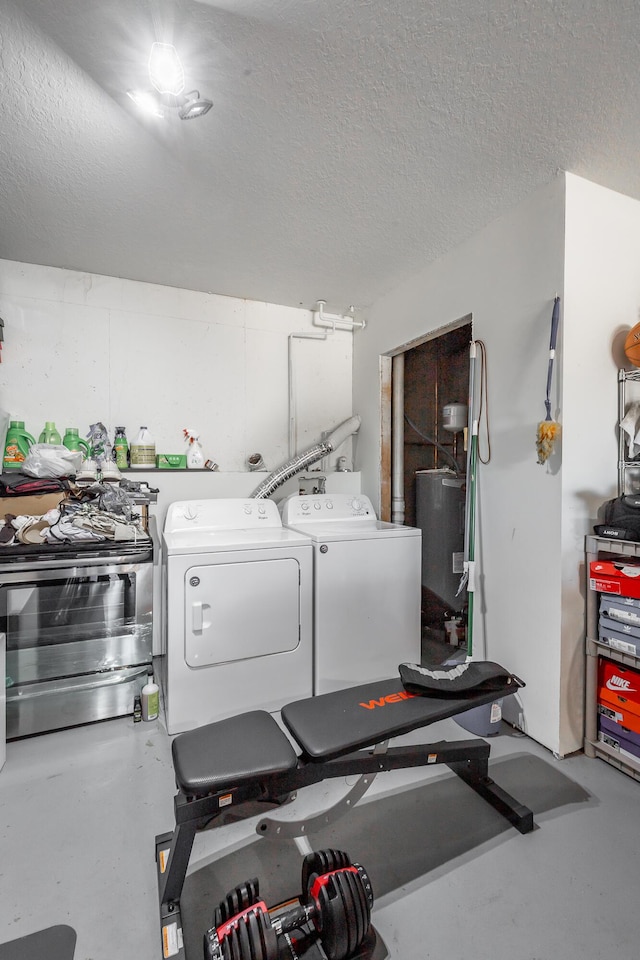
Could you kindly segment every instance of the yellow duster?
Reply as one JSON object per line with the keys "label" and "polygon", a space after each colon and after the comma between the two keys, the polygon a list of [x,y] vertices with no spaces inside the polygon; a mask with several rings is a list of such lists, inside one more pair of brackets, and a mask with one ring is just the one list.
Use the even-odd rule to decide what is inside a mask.
{"label": "yellow duster", "polygon": [[548,367],[546,397],[545,403],[546,413],[546,419],[538,423],[536,445],[539,464],[544,464],[552,453],[554,445],[560,434],[560,424],[551,417],[551,403],[550,398],[553,366],[559,321],[559,310],[560,298],[555,296],[552,317]]}

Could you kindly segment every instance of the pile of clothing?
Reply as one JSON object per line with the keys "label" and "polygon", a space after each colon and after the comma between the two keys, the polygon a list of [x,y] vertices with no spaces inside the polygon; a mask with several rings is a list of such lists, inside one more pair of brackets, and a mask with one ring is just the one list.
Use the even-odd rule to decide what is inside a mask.
{"label": "pile of clothing", "polygon": [[[135,509],[132,496],[139,484],[124,482],[118,485],[94,483],[91,487],[78,487],[66,480],[37,480],[23,476],[9,477],[3,474],[0,488],[5,496],[15,498],[15,512],[4,513],[4,525],[0,527],[0,547],[15,544],[73,543],[83,541],[137,541],[150,539]],[[23,494],[37,495],[62,491],[67,495],[59,504],[42,515],[34,516],[20,513],[20,505]]]}

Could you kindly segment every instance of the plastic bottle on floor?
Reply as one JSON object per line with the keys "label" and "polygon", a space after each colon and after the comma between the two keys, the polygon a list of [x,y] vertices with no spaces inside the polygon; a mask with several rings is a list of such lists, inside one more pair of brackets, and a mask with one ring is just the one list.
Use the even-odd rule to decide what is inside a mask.
{"label": "plastic bottle on floor", "polygon": [[142,688],[141,693],[142,715],[143,721],[152,721],[158,719],[159,709],[159,688],[153,679],[153,675],[149,673],[147,682]]}

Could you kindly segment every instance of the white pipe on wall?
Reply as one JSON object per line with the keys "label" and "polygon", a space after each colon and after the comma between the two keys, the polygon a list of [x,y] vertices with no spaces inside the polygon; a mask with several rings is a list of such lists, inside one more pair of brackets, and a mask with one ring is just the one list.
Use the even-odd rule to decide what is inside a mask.
{"label": "white pipe on wall", "polygon": [[323,311],[327,301],[322,300],[318,300],[317,305],[318,309],[313,312],[313,324],[317,326],[329,328],[333,330],[339,329],[353,332],[356,329],[364,329],[366,325],[366,320],[356,320],[354,315],[355,311],[354,307],[350,307],[350,313],[348,316],[336,314],[328,314]]}
{"label": "white pipe on wall", "polygon": [[404,353],[393,357],[392,362],[392,505],[391,521],[403,525],[405,518],[404,477]]}
{"label": "white pipe on wall", "polygon": [[295,373],[293,359],[293,339],[302,339],[327,340],[328,333],[301,332],[289,334],[288,339],[288,414],[289,418],[288,439],[288,447],[289,459],[296,455],[297,442],[296,429],[297,425],[296,406]]}

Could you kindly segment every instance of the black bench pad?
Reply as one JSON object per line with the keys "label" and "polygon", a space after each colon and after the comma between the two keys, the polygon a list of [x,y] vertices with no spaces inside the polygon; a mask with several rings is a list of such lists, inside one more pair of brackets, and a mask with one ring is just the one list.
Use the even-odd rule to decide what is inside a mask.
{"label": "black bench pad", "polygon": [[[426,696],[408,693],[397,677],[358,686],[294,702],[283,707],[281,715],[283,722],[303,751],[300,761],[328,761],[393,738],[512,693],[513,687],[474,694],[468,692],[461,698]],[[296,769],[299,760],[291,743],[270,714],[264,711],[254,711],[205,725],[180,735],[173,741],[172,751],[176,782],[186,796],[203,796],[252,782],[256,783]]]}
{"label": "black bench pad", "polygon": [[313,761],[331,760],[357,750],[412,731],[418,728],[463,712],[473,707],[489,703],[514,692],[513,685],[501,691],[468,692],[461,698],[442,698],[412,694],[405,691],[400,678],[396,677],[350,688],[290,703],[283,707],[281,715],[285,725],[302,748],[307,758]]}
{"label": "black bench pad", "polygon": [[200,796],[249,781],[259,781],[263,777],[286,772],[296,768],[297,756],[287,737],[270,714],[265,711],[253,711],[200,727],[182,734],[173,741],[172,752],[177,785],[188,796]]}

